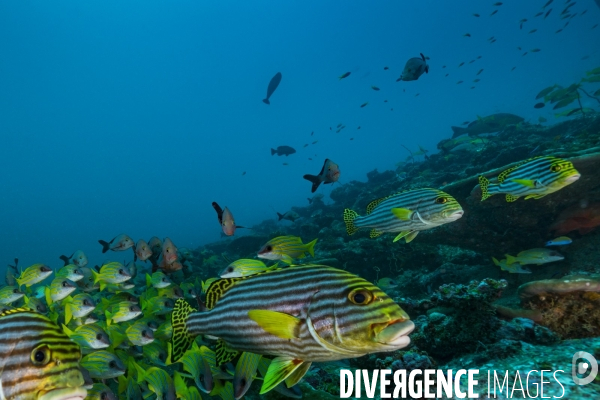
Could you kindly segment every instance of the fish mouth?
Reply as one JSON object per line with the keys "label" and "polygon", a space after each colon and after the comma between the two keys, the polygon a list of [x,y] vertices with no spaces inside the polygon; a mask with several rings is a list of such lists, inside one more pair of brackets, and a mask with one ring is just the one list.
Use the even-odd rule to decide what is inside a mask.
{"label": "fish mouth", "polygon": [[78,387],[74,388],[64,388],[56,389],[43,393],[37,400],[83,400],[87,395],[87,390],[82,387]]}
{"label": "fish mouth", "polygon": [[463,216],[464,212],[464,210],[460,209],[462,210],[458,210],[450,212],[446,218],[448,220],[454,221],[459,219]]}
{"label": "fish mouth", "polygon": [[405,319],[399,319],[389,323],[389,324],[376,335],[376,342],[395,348],[402,348],[410,344],[410,338],[408,335],[415,329],[415,325],[411,320]]}
{"label": "fish mouth", "polygon": [[581,174],[577,173],[575,174],[565,178],[563,181],[565,184],[570,184],[578,180],[581,176]]}

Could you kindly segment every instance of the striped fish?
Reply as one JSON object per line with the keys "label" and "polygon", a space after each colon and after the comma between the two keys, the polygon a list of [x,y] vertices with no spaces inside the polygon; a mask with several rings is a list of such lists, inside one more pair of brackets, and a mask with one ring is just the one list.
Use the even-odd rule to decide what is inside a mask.
{"label": "striped fish", "polygon": [[177,301],[172,314],[173,338],[173,360],[178,360],[191,345],[195,337],[203,333],[220,338],[216,351],[219,364],[229,361],[240,351],[274,356],[262,386],[261,393],[268,392],[285,379],[290,387],[301,379],[312,361],[326,361],[359,357],[373,352],[392,351],[407,346],[410,342],[408,334],[414,329],[414,325],[405,312],[381,290],[371,283],[349,272],[322,265],[304,265],[269,271],[243,278],[228,278],[215,281],[207,291],[206,306],[209,311],[197,312],[182,299]]}
{"label": "striped fish", "polygon": [[78,345],[74,343],[48,318],[27,308],[20,308],[10,310],[0,314],[0,388],[0,398],[10,400],[21,400],[46,399],[61,400],[68,399],[72,400],[85,399],[87,392],[83,387],[84,379],[79,369],[79,362],[81,358],[81,352]]}
{"label": "striped fish", "polygon": [[550,156],[538,156],[524,161],[500,173],[497,179],[497,183],[491,183],[485,176],[479,176],[479,181],[482,194],[481,202],[495,194],[506,194],[506,202],[513,202],[524,195],[526,200],[531,198],[539,199],[551,193],[555,192],[576,181],[580,178],[579,172],[575,169],[570,161]]}
{"label": "striped fish", "polygon": [[263,259],[274,260],[281,260],[287,263],[291,263],[295,259],[304,258],[308,252],[314,258],[314,246],[318,239],[316,239],[306,244],[302,243],[301,237],[293,236],[279,236],[268,241],[258,252],[258,257]]}
{"label": "striped fish", "polygon": [[362,228],[371,228],[370,237],[375,238],[386,232],[400,232],[393,241],[395,242],[405,237],[406,244],[413,240],[419,232],[452,222],[462,217],[463,210],[459,203],[450,195],[440,190],[428,188],[412,189],[372,201],[367,206],[366,216],[360,216],[353,210],[345,209],[343,215],[347,233],[352,235]]}

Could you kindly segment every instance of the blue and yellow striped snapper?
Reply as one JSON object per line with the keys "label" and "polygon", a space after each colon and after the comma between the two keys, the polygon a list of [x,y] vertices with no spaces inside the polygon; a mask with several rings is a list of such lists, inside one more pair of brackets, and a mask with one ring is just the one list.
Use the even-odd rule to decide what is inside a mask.
{"label": "blue and yellow striped snapper", "polygon": [[81,367],[85,368],[93,379],[104,379],[115,378],[126,373],[126,368],[123,362],[114,354],[105,350],[99,350],[85,356],[81,361]]}
{"label": "blue and yellow striped snapper", "polygon": [[74,282],[76,282],[84,278],[81,268],[74,264],[68,264],[59,269],[56,273],[56,277],[66,278]]}
{"label": "blue and yellow striped snapper", "polygon": [[507,203],[515,201],[520,197],[525,196],[526,200],[531,198],[539,199],[549,194],[557,191],[571,184],[579,179],[580,175],[571,162],[563,159],[549,156],[538,156],[524,161],[500,173],[497,179],[497,183],[491,183],[485,176],[479,176],[479,181],[482,194],[481,202],[495,194],[505,194]]}
{"label": "blue and yellow striped snapper", "polygon": [[52,274],[52,269],[46,265],[42,264],[34,264],[24,270],[16,280],[20,288],[23,284],[24,286],[29,287],[33,285],[42,281]]}
{"label": "blue and yellow striped snapper", "polygon": [[268,270],[277,268],[277,264],[267,267],[262,261],[253,259],[239,259],[229,264],[224,270],[220,272],[219,276],[222,278],[237,278],[252,275],[259,273],[264,272]]}
{"label": "blue and yellow striped snapper", "polygon": [[24,297],[24,293],[20,291],[17,287],[13,286],[6,286],[0,289],[0,305],[9,305],[14,302]]}
{"label": "blue and yellow striped snapper", "polygon": [[306,244],[302,243],[301,237],[293,236],[279,236],[268,241],[258,252],[258,257],[263,259],[274,260],[281,260],[288,263],[292,263],[293,259],[304,258],[308,252],[314,258],[314,246],[318,239],[316,239]]}
{"label": "blue and yellow striped snapper", "polygon": [[85,324],[72,331],[63,324],[63,330],[68,337],[76,343],[85,348],[100,349],[109,347],[111,343],[108,335],[104,329],[95,324]]}
{"label": "blue and yellow striped snapper", "polygon": [[77,288],[75,283],[66,278],[55,278],[49,287],[46,285],[45,290],[46,301],[48,305],[50,305],[55,302],[62,300],[71,294]]}
{"label": "blue and yellow striped snapper", "polygon": [[208,288],[206,306],[209,311],[197,312],[182,299],[178,300],[172,314],[173,338],[173,360],[178,360],[191,345],[195,337],[202,334],[210,335],[220,339],[216,349],[219,364],[226,362],[239,351],[275,356],[262,387],[261,393],[267,392],[288,377],[295,382],[299,381],[313,361],[326,361],[358,357],[370,353],[396,350],[407,346],[410,342],[408,335],[414,329],[414,325],[407,314],[380,289],[371,283],[349,272],[322,265],[303,265],[270,271],[244,278],[230,278],[217,280]]}
{"label": "blue and yellow striped snapper", "polygon": [[414,239],[420,231],[429,229],[458,220],[463,214],[463,210],[459,203],[450,195],[440,190],[429,188],[422,188],[418,189],[412,189],[372,201],[367,206],[366,216],[360,216],[354,211],[346,208],[343,215],[347,233],[352,235],[362,228],[371,228],[370,237],[375,238],[386,232],[400,232],[393,241],[395,242],[402,238],[408,243]]}
{"label": "blue and yellow striped snapper", "polygon": [[31,400],[37,399],[44,400],[77,400],[85,398],[87,391],[83,388],[84,380],[79,368],[81,353],[78,345],[74,343],[62,332],[58,326],[45,316],[25,308],[18,308],[0,314],[0,372],[0,399],[8,399]]}

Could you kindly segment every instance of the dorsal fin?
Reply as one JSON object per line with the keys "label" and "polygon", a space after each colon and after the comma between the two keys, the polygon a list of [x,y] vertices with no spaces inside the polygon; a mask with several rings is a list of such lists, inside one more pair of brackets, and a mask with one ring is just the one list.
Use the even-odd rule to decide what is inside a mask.
{"label": "dorsal fin", "polygon": [[534,157],[523,161],[515,165],[500,173],[497,178],[499,183],[503,183],[508,175],[515,170],[524,164],[525,164],[535,159],[540,158],[540,156],[536,157]]}
{"label": "dorsal fin", "polygon": [[388,195],[387,197],[385,197],[371,201],[367,206],[366,210],[366,214],[369,215],[378,205],[389,197]]}
{"label": "dorsal fin", "polygon": [[242,280],[239,278],[223,278],[215,281],[210,285],[206,292],[206,307],[209,311],[214,307],[219,299],[233,286],[234,286],[237,281]]}

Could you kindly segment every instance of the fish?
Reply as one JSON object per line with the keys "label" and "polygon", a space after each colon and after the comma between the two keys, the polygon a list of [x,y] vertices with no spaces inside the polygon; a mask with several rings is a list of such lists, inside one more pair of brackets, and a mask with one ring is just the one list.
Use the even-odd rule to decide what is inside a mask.
{"label": "fish", "polygon": [[280,146],[275,149],[271,148],[271,155],[273,155],[278,154],[276,155],[281,156],[285,155],[286,157],[297,152],[296,151],[295,149],[289,146],[285,146]]}
{"label": "fish", "polygon": [[403,71],[401,76],[397,81],[409,81],[418,80],[420,76],[424,73],[428,73],[430,67],[427,65],[426,58],[421,52],[420,54],[420,58],[417,57],[409,59],[406,63]]}
{"label": "fish", "polygon": [[378,91],[381,89],[375,86],[371,86],[371,87],[374,91]]}
{"label": "fish", "polygon": [[529,31],[529,34],[537,32],[537,29],[533,29]]}
{"label": "fish", "polygon": [[329,159],[325,159],[322,169],[318,175],[313,175],[307,174],[302,177],[312,183],[311,193],[314,193],[318,188],[321,183],[326,184],[330,184],[338,181],[340,174],[339,166]]}
{"label": "fish", "polygon": [[566,236],[561,236],[546,242],[546,246],[558,246],[567,245],[572,243],[572,239]]}
{"label": "fish", "polygon": [[173,284],[170,278],[166,276],[163,272],[157,271],[151,274],[153,275],[146,274],[146,282],[148,287],[153,287],[157,289],[165,288]]}
{"label": "fish", "polygon": [[47,304],[50,305],[55,302],[61,301],[68,296],[77,289],[77,285],[73,282],[68,279],[64,278],[55,278],[49,287],[47,285],[45,288],[45,295]]}
{"label": "fish", "polygon": [[101,240],[97,241],[103,246],[102,253],[106,253],[108,250],[117,251],[124,251],[134,246],[134,242],[128,235],[124,234],[120,234],[114,238],[109,242]]}
{"label": "fish", "polygon": [[378,280],[375,284],[381,289],[385,291],[386,290],[392,289],[398,287],[398,283],[394,280],[388,277],[384,278],[382,278]]}
{"label": "fish", "polygon": [[[217,364],[221,364],[239,352],[274,356],[263,382],[260,393],[265,394],[287,378],[290,387],[301,380],[311,363],[359,357],[370,353],[396,350],[407,346],[410,342],[409,334],[414,330],[414,324],[406,313],[380,289],[364,279],[345,271],[325,266],[307,265],[279,269],[244,278],[217,280],[207,292],[207,311],[198,312],[183,300],[178,300],[171,318],[173,328],[172,349],[172,360],[178,360],[188,349],[197,335],[206,334],[219,338],[222,352],[217,345]],[[284,284],[287,290],[276,293],[272,290]]]}
{"label": "fish", "polygon": [[530,50],[531,53],[539,52],[542,50],[538,48],[535,48]]}
{"label": "fish", "polygon": [[109,387],[102,383],[94,383],[92,388],[88,389],[87,394],[86,400],[118,400],[117,396]]}
{"label": "fish", "polygon": [[538,17],[544,14],[543,10],[542,12],[538,12],[535,16],[536,17]]}
{"label": "fish", "polygon": [[581,81],[584,82],[592,83],[596,83],[600,82],[600,75],[594,75],[596,76],[591,76],[586,78],[582,78]]}
{"label": "fish", "polygon": [[83,272],[82,272],[81,268],[73,264],[69,264],[64,266],[57,271],[55,276],[58,277],[66,278],[74,282],[76,282],[84,278]]}
{"label": "fish", "polygon": [[7,286],[0,288],[0,305],[9,305],[24,297],[24,293],[19,290],[16,286]]}
{"label": "fish", "polygon": [[142,309],[146,315],[163,315],[169,313],[173,308],[174,304],[173,300],[165,297],[153,297],[147,300],[142,300]]}
{"label": "fish", "polygon": [[586,76],[596,75],[600,75],[600,67],[598,67],[586,72]]}
{"label": "fish", "polygon": [[154,338],[153,330],[148,327],[145,321],[139,320],[134,323],[126,329],[126,333],[127,337],[131,343],[137,346],[143,346],[153,342]]}
{"label": "fish", "polygon": [[591,232],[597,227],[600,226],[600,203],[594,203],[590,204],[586,204],[583,208],[580,204],[578,204],[566,209],[560,213],[555,222],[551,225],[550,230],[560,235],[574,231],[578,231],[582,236]]}
{"label": "fish", "polygon": [[510,264],[509,265],[506,259],[504,259],[500,261],[493,257],[492,258],[492,259],[495,265],[500,267],[502,271],[506,271],[510,273],[523,273],[527,274],[532,273],[532,271],[524,267],[519,263],[517,262]]}
{"label": "fish", "polygon": [[369,102],[366,102],[362,104],[361,103],[360,107],[363,108],[369,104]]}
{"label": "fish", "polygon": [[253,259],[240,259],[231,263],[220,272],[219,275],[222,278],[236,278],[253,275],[255,274],[264,272],[277,267],[277,264],[268,268],[262,261]]}
{"label": "fish", "polygon": [[69,324],[72,318],[83,318],[93,312],[96,307],[96,304],[94,300],[89,294],[85,293],[81,293],[74,296],[73,297],[69,296],[64,299],[61,304],[65,307],[65,324]]}
{"label": "fish", "polygon": [[140,238],[134,247],[134,261],[140,260],[141,261],[145,261],[149,259],[153,254],[153,252],[151,248],[148,243],[144,240]]}
{"label": "fish", "polygon": [[505,113],[499,113],[483,117],[478,117],[478,119],[472,122],[465,128],[453,126],[451,128],[453,132],[453,138],[461,135],[467,133],[472,136],[476,136],[481,134],[498,132],[510,125],[515,125],[524,121],[524,118],[513,114]]}
{"label": "fish", "polygon": [[542,7],[545,8],[553,2],[553,0],[548,0],[547,3]]}
{"label": "fish", "polygon": [[544,19],[546,19],[550,14],[552,10],[553,9],[549,9],[544,16]]}
{"label": "fish", "polygon": [[545,103],[541,102],[540,103],[536,103],[534,106],[534,108],[539,109],[544,107],[545,105]]}
{"label": "fish", "polygon": [[294,259],[304,258],[307,252],[310,256],[314,257],[314,247],[318,239],[315,239],[307,244],[303,244],[301,238],[294,236],[280,236],[270,240],[264,245],[260,249],[258,252],[258,257],[263,259],[274,260],[282,260],[289,263]]}
{"label": "fish", "polygon": [[235,371],[232,382],[235,400],[243,397],[250,387],[253,381],[256,376],[259,363],[262,357],[261,355],[247,352],[243,352],[236,365]]}
{"label": "fish", "polygon": [[347,78],[349,75],[350,77],[351,72],[347,72],[345,73],[340,76],[339,75],[339,80],[341,80]]}
{"label": "fish", "polygon": [[121,375],[125,374],[126,370],[124,363],[114,354],[106,350],[98,350],[87,355],[81,360],[80,365],[87,370],[93,379],[105,379],[116,378]]}
{"label": "fish", "polygon": [[162,243],[161,239],[155,236],[148,241],[148,245],[149,245],[153,253],[154,257],[158,258],[162,252]]}
{"label": "fish", "polygon": [[542,98],[543,98],[548,95],[558,87],[556,84],[549,87],[543,89],[537,94],[535,98],[536,100]]}
{"label": "fish", "polygon": [[495,10],[489,15],[492,16],[498,12],[498,10]]}
{"label": "fish", "polygon": [[470,33],[467,33],[462,36],[464,37],[471,37]]}
{"label": "fish", "polygon": [[481,69],[477,72],[476,76],[481,74],[483,71],[483,69]]}
{"label": "fish", "polygon": [[370,237],[375,238],[386,232],[400,232],[395,238],[394,242],[404,238],[407,243],[411,242],[420,231],[429,229],[458,220],[465,213],[459,203],[450,195],[440,190],[428,188],[421,188],[408,190],[372,201],[367,206],[366,216],[362,216],[350,209],[344,209],[343,217],[348,235],[354,235],[359,229],[371,228]]}
{"label": "fish", "polygon": [[[178,252],[177,248],[169,238],[165,238],[163,243],[162,254],[162,260],[159,266],[163,271],[171,273],[182,269],[182,264],[178,262]],[[152,272],[156,272],[154,268]]]}
{"label": "fish", "polygon": [[38,298],[33,296],[29,297],[25,295],[23,298],[25,307],[42,314],[46,314],[48,311],[48,307]]}
{"label": "fish", "polygon": [[526,250],[519,253],[516,257],[506,254],[506,260],[509,265],[514,263],[518,263],[522,265],[526,265],[533,264],[539,265],[552,262],[560,261],[565,258],[561,254],[554,250],[543,248],[536,248],[534,249]]}
{"label": "fish", "polygon": [[479,181],[482,194],[481,202],[495,194],[506,194],[506,202],[513,202],[524,195],[526,200],[531,198],[538,199],[542,198],[549,194],[553,193],[577,181],[581,176],[570,161],[559,158],[548,156],[538,156],[521,162],[507,169],[499,174],[497,179],[498,183],[492,183],[483,175],[479,175]]}
{"label": "fish", "polygon": [[268,86],[267,90],[267,94],[266,98],[262,100],[264,104],[270,105],[270,98],[279,85],[281,81],[283,75],[279,72],[277,72],[271,79]]}
{"label": "fish", "polygon": [[461,62],[458,67],[460,67],[466,63],[462,62]]}
{"label": "fish", "polygon": [[121,302],[116,304],[112,307],[111,311],[106,310],[105,313],[107,323],[109,322],[116,323],[128,321],[137,317],[142,314],[141,308],[137,305],[133,305],[128,302]]}
{"label": "fish", "polygon": [[99,272],[97,272],[92,268],[91,272],[94,279],[94,283],[100,283],[100,290],[102,291],[107,284],[118,284],[126,281],[131,279],[131,275],[127,270],[121,263],[117,262],[109,262],[101,267]]}
{"label": "fish", "polygon": [[181,283],[180,288],[185,298],[197,298],[197,292],[194,283],[190,282],[185,282]]}
{"label": "fish", "polygon": [[53,272],[51,268],[46,265],[42,264],[34,264],[24,270],[16,280],[19,287],[24,286],[29,287],[42,281],[49,277]]}
{"label": "fish", "polygon": [[278,221],[280,221],[283,219],[288,220],[292,222],[294,222],[298,219],[301,218],[299,214],[297,212],[293,211],[289,211],[283,214],[276,212],[278,217]]}
{"label": "fish", "polygon": [[497,2],[492,5],[496,6],[500,6],[504,3],[500,2]]}
{"label": "fish", "polygon": [[169,374],[163,369],[155,367],[151,367],[145,370],[136,363],[134,362],[135,367],[138,372],[138,378],[137,380],[138,384],[146,381],[148,384],[148,388],[157,395],[157,400],[176,400],[175,386],[173,381]]}
{"label": "fish", "polygon": [[320,193],[315,195],[311,198],[307,198],[307,199],[310,205],[311,204],[314,202],[323,202],[324,195]]}
{"label": "fish", "polygon": [[242,226],[238,226],[236,225],[232,214],[226,206],[224,210],[215,202],[211,202],[213,207],[217,213],[218,219],[220,224],[222,228],[223,233],[227,236],[233,236],[237,228],[245,228]]}
{"label": "fish", "polygon": [[108,348],[111,344],[109,337],[105,330],[96,324],[88,324],[77,327],[74,332],[65,325],[62,326],[63,330],[68,337],[80,346],[84,348],[89,348],[98,350],[101,349]]}
{"label": "fish", "polygon": [[480,17],[480,14],[474,13],[475,14],[471,14],[476,17]]}
{"label": "fish", "polygon": [[18,258],[15,258],[14,261],[15,265],[14,266],[9,264],[7,269],[6,272],[5,278],[5,282],[7,286],[15,286],[17,285],[16,278],[17,277],[19,273],[18,268]]}
{"label": "fish", "polygon": [[36,399],[69,400],[83,400],[87,394],[87,390],[83,387],[84,379],[79,367],[79,361],[81,357],[79,346],[71,341],[58,325],[45,316],[26,308],[17,308],[0,313],[0,359],[2,359],[2,371],[0,375],[0,398],[7,399],[32,400]]}
{"label": "fish", "polygon": [[62,260],[63,260],[65,266],[69,264],[74,264],[78,266],[85,266],[88,264],[88,260],[86,255],[85,254],[82,250],[77,250],[69,257],[62,255],[58,258]]}

